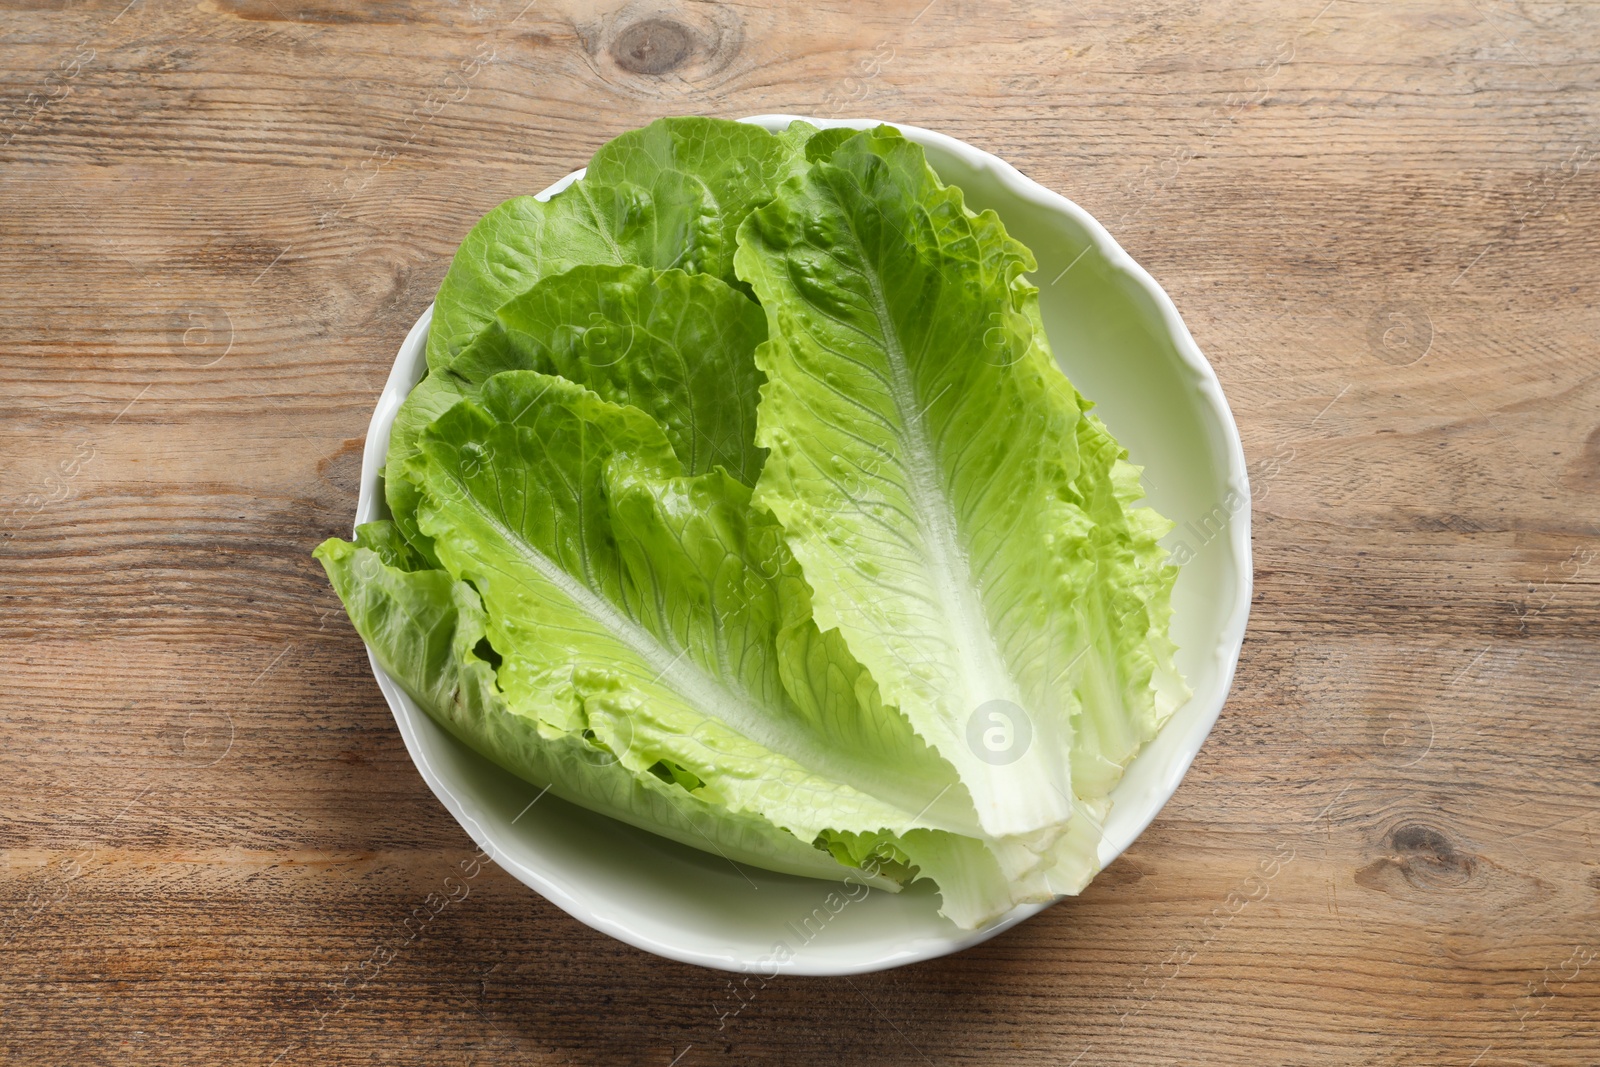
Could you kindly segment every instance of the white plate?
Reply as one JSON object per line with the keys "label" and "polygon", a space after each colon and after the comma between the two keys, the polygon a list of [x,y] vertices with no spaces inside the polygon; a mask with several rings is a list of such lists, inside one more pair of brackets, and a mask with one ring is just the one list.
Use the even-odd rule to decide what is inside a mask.
{"label": "white plate", "polygon": [[[959,185],[973,209],[992,208],[1038,258],[1042,309],[1050,340],[1061,365],[1146,473],[1152,505],[1179,525],[1166,542],[1185,563],[1175,589],[1173,635],[1180,648],[1177,663],[1195,693],[1140,755],[1115,789],[1099,860],[1108,865],[1143,831],[1176,789],[1224,705],[1242,642],[1250,600],[1249,490],[1238,432],[1214,373],[1196,346],[1167,295],[1087,212],[990,155],[945,135],[901,125],[901,133],[922,145],[942,180]],[[428,785],[478,844],[508,872],[587,925],[652,953],[691,963],[724,969],[816,975],[855,974],[941,956],[985,940],[1048,906],[1024,906],[979,931],[962,931],[937,915],[937,899],[924,883],[896,896],[882,891],[831,897],[840,885],[743,868],[547,797],[527,808],[539,791],[469,750],[433,722],[373,660],[374,674],[395,715],[408,750]],[[411,329],[396,359],[366,436],[357,523],[383,517],[378,480],[396,410],[423,373],[431,306]],[[776,131],[797,116],[769,115],[746,120]],[[876,122],[808,120],[820,126],[871,127]],[[579,170],[539,194],[545,199],[583,175]]]}

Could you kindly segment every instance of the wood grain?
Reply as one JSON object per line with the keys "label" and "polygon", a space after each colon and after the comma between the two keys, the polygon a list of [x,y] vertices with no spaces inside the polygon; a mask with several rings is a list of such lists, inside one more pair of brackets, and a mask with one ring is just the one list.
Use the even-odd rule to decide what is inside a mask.
{"label": "wood grain", "polygon": [[[1535,0],[1201,4],[1192,0],[819,3],[233,0],[10,4],[0,17],[0,707],[0,1059],[9,1064],[1148,1064],[1600,1064],[1600,700],[1600,166],[1600,7]],[[1157,823],[1083,895],[964,955],[852,980],[778,979],[736,1001],[726,976],[654,959],[587,929],[494,868],[435,915],[429,902],[473,847],[412,769],[352,631],[308,552],[351,522],[364,428],[396,347],[478,214],[573,170],[606,138],[666,113],[879,115],[942,130],[997,153],[1094,212],[1170,292],[1221,377],[1253,464],[1257,597],[1233,699],[1184,785]],[[415,938],[400,923],[420,905],[432,916]]]}

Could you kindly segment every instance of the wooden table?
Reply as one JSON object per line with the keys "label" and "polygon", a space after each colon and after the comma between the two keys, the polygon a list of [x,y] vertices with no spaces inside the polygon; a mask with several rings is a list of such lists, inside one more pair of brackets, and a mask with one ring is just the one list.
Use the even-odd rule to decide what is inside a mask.
{"label": "wooden table", "polygon": [[[1600,700],[1600,357],[1600,8],[1535,0],[1196,2],[629,3],[276,0],[98,1],[0,14],[0,375],[0,944],[0,1061],[11,1064],[1398,1064],[1600,1063]],[[658,960],[589,930],[494,868],[414,935],[400,925],[474,849],[414,771],[352,631],[309,550],[351,523],[364,428],[397,346],[478,214],[578,167],[604,139],[662,114],[779,111],[890,117],[946,131],[996,153],[1090,209],[1169,290],[1222,379],[1253,466],[1257,596],[1233,698],[1185,783],[1155,825],[1081,897],[963,955],[853,980],[779,979],[735,1015],[726,975]]]}

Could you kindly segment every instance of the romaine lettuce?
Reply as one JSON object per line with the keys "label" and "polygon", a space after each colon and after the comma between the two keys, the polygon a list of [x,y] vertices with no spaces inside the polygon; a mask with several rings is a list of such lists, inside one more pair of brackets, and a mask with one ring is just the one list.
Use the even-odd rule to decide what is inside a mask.
{"label": "romaine lettuce", "polygon": [[[384,522],[363,525],[354,544],[331,538],[316,551],[353,622],[382,665],[432,717],[461,740],[495,762],[568,801],[731,860],[795,875],[838,879],[851,872],[828,854],[757,816],[738,814],[687,791],[660,773],[638,774],[622,765],[613,754],[580,735],[552,729],[533,716],[519,714],[508,707],[497,686],[486,637],[486,617],[475,589],[440,570],[408,568],[392,551],[405,545]],[[872,880],[882,888],[899,888],[882,877]]]}
{"label": "romaine lettuce", "polygon": [[1080,889],[1097,870],[1098,826],[1121,770],[1185,695],[1166,635],[1174,570],[1157,544],[1166,521],[1139,507],[1139,473],[1052,360],[1028,272],[1034,260],[991,213],[975,214],[931,173],[919,148],[886,127],[861,133],[796,124],[781,135],[717,119],[666,119],[603,146],[582,179],[546,203],[521,197],[490,212],[466,238],[440,290],[428,344],[429,372],[397,414],[384,476],[391,521],[363,525],[354,544],[330,539],[316,553],[373,654],[430,715],[483,755],[574,802],[699,848],[782,872],[830,877],[867,867],[880,887],[931,878],[952,921],[972,928],[1022,903]]}
{"label": "romaine lettuce", "polygon": [[[1125,509],[1139,493],[1136,473],[1086,417],[1079,396],[1051,359],[1026,273],[1035,262],[992,213],[969,213],[958,189],[940,184],[917,145],[884,127],[852,136],[785,186],[741,226],[736,267],[767,311],[770,337],[756,358],[769,379],[759,404],[757,442],[771,449],[754,501],[775,514],[815,593],[818,625],[838,629],[884,694],[954,767],[975,801],[984,831],[996,837],[1033,834],[1074,816],[1074,764],[1094,770],[1078,799],[1097,803],[1120,768],[1172,708],[1150,686],[1153,663],[1164,652],[1165,597],[1175,574],[1153,543],[1163,524],[1150,513]],[[974,741],[973,725],[993,719],[1009,727],[1014,748],[1000,753]]]}
{"label": "romaine lettuce", "polygon": [[813,129],[803,124],[789,135],[774,135],[754,125],[697,118],[668,118],[623,135],[601,147],[582,178],[544,203],[528,195],[504,202],[479,221],[459,248],[438,292],[427,348],[430,371],[447,365],[504,303],[540,278],[586,264],[634,265],[706,273],[736,285],[732,264],[737,230],[750,210],[769,199],[775,186],[804,165],[804,139]]}
{"label": "romaine lettuce", "polygon": [[[951,768],[918,739],[903,718],[878,704],[873,686],[837,635],[822,634],[812,620],[807,590],[774,522],[749,506],[750,490],[722,470],[686,476],[658,423],[637,408],[612,404],[565,378],[510,370],[491,377],[476,400],[462,400],[425,430],[408,472],[423,491],[417,518],[450,576],[477,589],[486,610],[488,642],[503,659],[495,673],[507,707],[551,730],[590,738],[638,775],[664,762],[682,774],[694,794],[734,813],[759,816],[808,842],[841,832],[868,835],[933,876],[951,849],[944,836],[973,832],[976,820]],[[1009,903],[999,861],[991,859],[986,898],[974,903],[946,897],[946,910],[964,920],[986,917],[995,899]]]}
{"label": "romaine lettuce", "polygon": [[590,265],[543,278],[502,306],[446,368],[432,372],[409,393],[391,429],[385,488],[388,507],[403,532],[426,554],[431,550],[413,522],[418,493],[405,471],[422,430],[458,400],[473,396],[494,374],[511,369],[530,369],[563,376],[617,402],[654,413],[689,473],[699,474],[718,464],[747,484],[754,484],[765,452],[754,445],[755,406],[761,377],[753,361],[753,349],[766,335],[765,315],[750,298],[715,277],[631,266]]}

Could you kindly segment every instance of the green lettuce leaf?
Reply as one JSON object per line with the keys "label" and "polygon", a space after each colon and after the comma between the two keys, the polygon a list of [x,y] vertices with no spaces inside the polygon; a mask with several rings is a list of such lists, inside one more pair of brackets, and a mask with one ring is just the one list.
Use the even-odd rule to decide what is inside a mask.
{"label": "green lettuce leaf", "polygon": [[386,466],[385,494],[391,513],[407,537],[427,554],[427,540],[414,526],[418,490],[404,472],[423,428],[463,397],[474,397],[487,379],[506,369],[528,369],[561,376],[594,391],[607,400],[640,408],[655,415],[687,472],[698,475],[718,466],[753,486],[765,453],[754,444],[755,412],[761,378],[754,361],[754,347],[766,337],[766,318],[753,300],[714,277],[628,266],[583,266],[543,279],[496,310],[494,317],[446,369],[429,374],[406,398],[392,427]]}
{"label": "green lettuce leaf", "polygon": [[426,352],[430,371],[447,366],[489,320],[501,305],[542,278],[584,264],[633,265],[708,274],[737,285],[732,263],[737,229],[751,209],[770,198],[776,186],[804,164],[805,126],[777,136],[753,125],[726,120],[693,117],[663,119],[613,139],[596,152],[583,178],[544,202],[527,195],[504,202],[484,216],[462,242],[438,291]]}
{"label": "green lettuce leaf", "polygon": [[[637,827],[737,862],[791,874],[837,880],[853,873],[852,869],[758,816],[731,812],[656,773],[637,774],[622,765],[604,746],[581,735],[552,729],[535,717],[516,713],[498,692],[493,665],[479,652],[487,652],[486,615],[474,588],[439,570],[409,568],[406,543],[382,523],[360,527],[356,545],[330,538],[315,551],[357,629],[382,666],[433,719],[474,750],[526,780],[546,787],[563,799]],[[878,878],[872,883],[893,890],[893,882]]]}
{"label": "green lettuce leaf", "polygon": [[1149,668],[1163,653],[1164,604],[1175,573],[1151,539],[1160,522],[1126,509],[1138,492],[1136,475],[1088,424],[1078,395],[1051,359],[1026,273],[1034,260],[989,211],[974,215],[928,168],[920,148],[884,126],[844,140],[750,216],[740,231],[736,266],[768,314],[770,335],[756,359],[768,378],[759,407],[757,442],[770,450],[754,499],[777,517],[815,595],[817,623],[838,630],[883,694],[952,765],[975,800],[983,831],[996,837],[1036,834],[1095,810],[1111,780],[1171,706],[1158,706]]}
{"label": "green lettuce leaf", "polygon": [[487,611],[489,643],[504,657],[496,675],[508,706],[559,731],[592,736],[637,774],[665,761],[699,782],[694,793],[734,813],[756,816],[859,862],[844,840],[902,854],[917,871],[939,882],[945,913],[966,926],[1001,913],[1016,902],[1010,875],[1025,862],[1012,849],[959,838],[978,829],[970,799],[950,768],[916,736],[904,718],[882,704],[875,686],[836,634],[822,633],[812,620],[809,591],[774,522],[750,506],[750,490],[722,470],[686,476],[659,425],[638,409],[616,405],[566,380],[526,370],[492,376],[476,399],[458,403],[426,429],[408,471],[423,491],[417,518],[451,576],[480,590]]}
{"label": "green lettuce leaf", "polygon": [[561,376],[617,404],[635,406],[656,418],[687,473],[698,475],[719,465],[743,483],[754,485],[765,453],[754,444],[755,412],[762,378],[754,363],[754,348],[766,338],[766,316],[750,298],[715,277],[626,266],[585,266],[544,280],[497,310],[494,318],[452,364],[450,373],[464,383],[466,396],[501,370],[528,369]]}
{"label": "green lettuce leaf", "polygon": [[850,127],[832,127],[817,132],[805,140],[804,147],[807,162],[812,163],[828,159],[836,148],[860,132]]}

